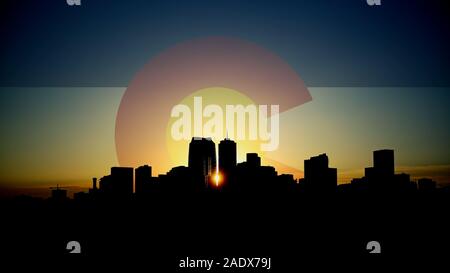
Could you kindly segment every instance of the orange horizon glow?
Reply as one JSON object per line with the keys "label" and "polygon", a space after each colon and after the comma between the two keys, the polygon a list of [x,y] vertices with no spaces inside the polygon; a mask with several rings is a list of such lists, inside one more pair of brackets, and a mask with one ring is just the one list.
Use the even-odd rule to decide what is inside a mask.
{"label": "orange horizon glow", "polygon": [[[315,100],[280,114],[280,147],[278,152],[260,154],[262,164],[274,166],[278,173],[293,174],[296,179],[303,177],[303,161],[308,158],[326,152],[330,160],[330,167],[338,168],[338,184],[349,183],[351,179],[363,176],[365,167],[372,167],[372,151],[382,148],[395,148],[396,173],[409,173],[413,181],[423,177],[431,178],[443,186],[450,183],[450,168],[446,146],[449,138],[439,141],[439,134],[430,136],[423,127],[427,122],[418,123],[409,119],[411,112],[380,113],[374,105],[374,100],[363,100],[367,96],[375,94],[384,106],[387,102],[384,98],[392,93],[404,94],[400,103],[412,104],[408,99],[410,88],[371,88],[367,90],[360,88],[310,88]],[[126,88],[53,88],[8,88],[8,92],[17,93],[17,98],[9,102],[16,110],[5,115],[0,170],[0,195],[8,191],[23,192],[27,189],[44,194],[48,191],[47,187],[58,185],[87,188],[91,186],[92,177],[100,178],[109,173],[112,166],[121,166],[117,160],[114,140],[115,118],[120,100]],[[174,166],[187,166],[188,148],[180,152],[181,161],[173,163],[164,159],[169,157],[166,145],[159,145],[158,149],[142,149],[142,153],[151,155],[152,159],[143,159],[142,163],[121,165],[135,168],[145,164],[152,166],[153,176],[167,173]],[[388,126],[410,120],[412,128],[404,123],[401,131],[397,132]],[[46,98],[34,106],[36,90]],[[236,141],[238,152],[244,153],[245,147],[241,141]],[[296,130],[288,134],[284,133],[285,127]],[[26,102],[31,106],[25,109],[18,107]],[[260,152],[248,146],[247,152]],[[359,96],[356,104],[349,99]],[[163,126],[167,129],[168,112]],[[246,157],[240,156],[237,163],[244,161]],[[427,89],[421,90],[416,93],[424,93]],[[428,138],[435,141],[424,142]],[[157,129],[150,127],[150,132]],[[434,116],[426,116],[430,120]],[[393,132],[385,135],[386,131]]]}

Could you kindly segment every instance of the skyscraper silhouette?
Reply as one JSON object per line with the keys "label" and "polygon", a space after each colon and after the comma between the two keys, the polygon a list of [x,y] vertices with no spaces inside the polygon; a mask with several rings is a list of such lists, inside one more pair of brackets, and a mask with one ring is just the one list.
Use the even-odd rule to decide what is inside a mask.
{"label": "skyscraper silhouette", "polygon": [[335,190],[337,186],[337,168],[328,168],[329,162],[327,154],[322,154],[311,158],[304,161],[304,179],[305,187],[307,190],[319,192],[330,192]]}
{"label": "skyscraper silhouette", "polygon": [[111,170],[111,175],[116,187],[118,191],[123,192],[124,195],[131,196],[133,192],[133,168],[129,167],[112,167]]}
{"label": "skyscraper silhouette", "polygon": [[227,138],[219,142],[218,146],[219,152],[219,171],[222,177],[222,186],[226,186],[229,182],[230,176],[236,166],[237,154],[236,142]]}
{"label": "skyscraper silhouette", "polygon": [[383,149],[385,150],[378,150],[373,152],[373,167],[365,168],[365,176],[360,181],[361,186],[365,184],[371,192],[389,194],[403,192],[413,192],[417,190],[417,186],[416,183],[412,182],[409,175],[404,173],[395,174],[394,150]]}
{"label": "skyscraper silhouette", "polygon": [[192,173],[195,177],[199,177],[204,181],[206,186],[208,186],[211,179],[216,173],[216,156],[215,143],[210,138],[193,137],[189,145],[188,167],[191,169]]}
{"label": "skyscraper silhouette", "polygon": [[394,176],[395,171],[394,160],[394,150],[386,149],[382,150],[378,150],[373,152],[373,159],[374,167],[376,174],[376,175],[381,177],[386,178]]}
{"label": "skyscraper silhouette", "polygon": [[378,150],[373,152],[373,167],[365,168],[365,178],[368,184],[372,191],[383,192],[388,192],[394,190],[398,186],[395,180],[394,154],[393,150],[384,149],[382,150]]}
{"label": "skyscraper silhouette", "polygon": [[135,169],[135,191],[136,195],[140,195],[146,192],[147,192],[148,187],[151,182],[152,176],[152,170],[151,166],[145,165],[139,167]]}

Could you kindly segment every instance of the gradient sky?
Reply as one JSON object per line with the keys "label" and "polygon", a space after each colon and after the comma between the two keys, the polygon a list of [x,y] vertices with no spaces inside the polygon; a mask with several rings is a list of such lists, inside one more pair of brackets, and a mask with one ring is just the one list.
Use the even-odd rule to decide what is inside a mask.
{"label": "gradient sky", "polygon": [[305,158],[324,152],[328,153],[331,165],[338,168],[339,182],[348,182],[351,177],[361,176],[363,168],[371,165],[372,151],[379,148],[395,148],[397,170],[411,173],[414,177],[431,176],[443,183],[450,182],[450,112],[449,107],[450,13],[445,1],[384,1],[381,7],[369,7],[364,0],[342,1],[167,1],[82,1],[81,7],[68,7],[64,1],[7,1],[0,3],[0,127],[0,187],[14,186],[25,187],[60,184],[88,186],[91,178],[107,174],[110,167],[117,164],[114,142],[115,118],[122,95],[135,74],[155,55],[180,42],[201,37],[222,35],[251,41],[275,53],[295,69],[309,88],[314,100],[282,114],[280,125],[290,127],[291,135],[281,135],[282,143],[293,143],[291,147],[270,155],[293,167],[302,169]]}
{"label": "gradient sky", "polygon": [[[346,88],[309,88],[314,100],[280,115],[280,142],[284,143],[277,152],[269,153],[272,158],[302,171],[304,159],[325,152],[329,155],[331,166],[338,167],[339,182],[349,182],[349,178],[361,176],[364,168],[372,165],[372,151],[381,148],[395,148],[397,170],[411,173],[414,177],[431,176],[443,183],[450,182],[450,131],[448,127],[450,92],[449,88]],[[0,183],[5,186],[44,186],[56,184],[89,186],[91,177],[100,177],[108,173],[111,166],[118,165],[114,141],[115,119],[120,100],[126,88],[85,88],[43,87],[39,88],[1,88],[0,124],[2,129],[0,157]],[[158,162],[147,162],[151,165],[158,165]]]}

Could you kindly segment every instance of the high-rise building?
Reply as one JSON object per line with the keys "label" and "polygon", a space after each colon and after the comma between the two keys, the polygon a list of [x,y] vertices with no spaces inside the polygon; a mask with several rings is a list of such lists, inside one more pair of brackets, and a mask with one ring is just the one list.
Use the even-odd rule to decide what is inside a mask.
{"label": "high-rise building", "polygon": [[229,177],[233,171],[236,166],[237,157],[237,153],[236,142],[227,138],[220,142],[218,146],[219,160],[219,171],[222,177],[223,183],[225,185],[228,181]]}
{"label": "high-rise building", "polygon": [[215,144],[211,138],[193,137],[189,145],[188,166],[191,170],[194,176],[199,177],[205,181],[205,186],[208,186],[211,179],[216,173],[216,159]]}
{"label": "high-rise building", "polygon": [[311,158],[304,161],[304,179],[305,185],[308,190],[320,191],[324,192],[331,191],[335,190],[337,186],[337,168],[329,168],[329,163],[327,154],[322,154]]}
{"label": "high-rise building", "polygon": [[388,192],[396,189],[401,188],[400,184],[406,184],[400,181],[407,179],[404,177],[395,177],[394,156],[394,150],[383,149],[385,150],[378,150],[373,152],[373,167],[365,168],[365,179],[372,191]]}
{"label": "high-rise building", "polygon": [[365,169],[364,181],[366,181],[368,186],[372,192],[389,193],[395,192],[416,191],[418,186],[410,180],[410,176],[407,174],[395,174],[394,150],[386,149],[382,150],[378,150],[373,152],[373,167],[369,167]]}
{"label": "high-rise building", "polygon": [[111,175],[114,182],[116,188],[118,192],[123,193],[123,195],[132,195],[133,191],[133,168],[129,167],[112,167],[111,170]]}
{"label": "high-rise building", "polygon": [[394,159],[394,150],[385,149],[383,150],[378,150],[373,152],[373,157],[374,169],[377,176],[380,177],[386,178],[387,177],[393,177],[395,172]]}
{"label": "high-rise building", "polygon": [[152,170],[151,166],[147,165],[144,165],[139,167],[135,169],[135,193],[138,195],[144,193],[148,187],[151,182],[152,176]]}

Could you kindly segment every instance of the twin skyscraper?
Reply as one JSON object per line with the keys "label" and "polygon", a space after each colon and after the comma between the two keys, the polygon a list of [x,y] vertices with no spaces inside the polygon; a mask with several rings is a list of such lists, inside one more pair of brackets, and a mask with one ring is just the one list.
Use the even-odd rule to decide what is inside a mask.
{"label": "twin skyscraper", "polygon": [[229,174],[231,173],[236,166],[237,162],[237,149],[236,142],[227,138],[221,141],[218,146],[219,150],[218,154],[219,162],[217,162],[215,144],[211,138],[193,137],[189,145],[188,167],[190,168],[194,176],[199,177],[204,181],[206,187],[210,187],[211,183],[215,183],[217,187],[220,182],[223,186],[227,183]]}

